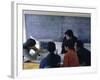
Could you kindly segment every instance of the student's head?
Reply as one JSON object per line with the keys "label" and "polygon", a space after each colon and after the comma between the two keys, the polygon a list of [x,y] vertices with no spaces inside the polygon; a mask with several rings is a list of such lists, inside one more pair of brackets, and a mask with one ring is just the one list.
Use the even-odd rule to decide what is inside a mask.
{"label": "student's head", "polygon": [[77,50],[84,47],[84,45],[82,41],[80,40],[79,39],[76,43],[76,45],[75,45]]}
{"label": "student's head", "polygon": [[48,42],[48,45],[47,50],[52,53],[56,50],[56,46],[54,42]]}
{"label": "student's head", "polygon": [[68,29],[65,33],[66,38],[69,39],[73,37],[73,31],[69,29],[69,31]]}
{"label": "student's head", "polygon": [[74,49],[74,42],[72,40],[68,40],[68,42],[66,46],[67,49]]}
{"label": "student's head", "polygon": [[29,40],[28,38],[26,42],[23,46],[23,48],[30,49],[34,46],[36,45],[36,41],[33,39],[29,38]]}

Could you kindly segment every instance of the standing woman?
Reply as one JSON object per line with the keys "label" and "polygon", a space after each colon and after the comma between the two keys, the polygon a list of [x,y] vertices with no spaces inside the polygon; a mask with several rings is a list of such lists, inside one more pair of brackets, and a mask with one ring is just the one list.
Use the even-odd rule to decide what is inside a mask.
{"label": "standing woman", "polygon": [[66,49],[68,42],[68,40],[72,41],[75,45],[75,42],[77,42],[77,37],[74,36],[73,31],[69,29],[69,31],[68,29],[65,33],[65,37],[63,39],[62,45],[62,49],[61,53],[63,54],[67,52]]}

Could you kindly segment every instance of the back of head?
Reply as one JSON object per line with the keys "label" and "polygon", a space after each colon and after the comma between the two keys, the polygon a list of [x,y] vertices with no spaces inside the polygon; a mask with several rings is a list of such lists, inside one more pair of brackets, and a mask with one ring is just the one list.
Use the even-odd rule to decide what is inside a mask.
{"label": "back of head", "polygon": [[52,53],[56,50],[56,47],[54,42],[48,42],[48,45],[47,50]]}
{"label": "back of head", "polygon": [[73,31],[69,29],[69,30],[66,31],[65,34],[66,35],[70,36],[68,37],[73,37]]}
{"label": "back of head", "polygon": [[36,41],[33,39],[29,38],[29,40],[28,38],[26,42],[23,46],[23,48],[29,48],[36,45]]}

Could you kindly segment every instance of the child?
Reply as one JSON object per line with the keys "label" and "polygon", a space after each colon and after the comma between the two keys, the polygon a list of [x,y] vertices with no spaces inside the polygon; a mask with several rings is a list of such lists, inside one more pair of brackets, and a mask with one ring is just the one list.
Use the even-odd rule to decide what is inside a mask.
{"label": "child", "polygon": [[60,56],[54,53],[55,49],[56,51],[55,43],[51,42],[50,43],[49,41],[47,50],[50,52],[47,56],[48,57],[46,57],[42,60],[40,64],[40,68],[50,68],[59,67],[60,65],[61,60]]}
{"label": "child", "polygon": [[67,47],[66,48],[67,52],[65,53],[64,58],[63,66],[66,67],[73,67],[80,66],[77,54],[75,51],[74,46],[74,42],[72,40],[68,40]]}
{"label": "child", "polygon": [[36,52],[39,50],[34,46],[36,45],[36,41],[34,39],[28,38],[30,39],[27,39],[26,43],[23,44],[23,51],[24,55],[23,53],[24,58],[24,62],[30,62],[36,58],[38,56],[36,55],[40,55],[38,53],[33,56],[28,52],[32,49]]}
{"label": "child", "polygon": [[91,52],[85,48],[84,49],[84,45],[82,41],[78,40],[76,44],[76,48],[79,60],[81,66],[90,66],[91,64]]}
{"label": "child", "polygon": [[62,49],[61,53],[63,54],[67,52],[67,50],[65,50],[65,47],[67,47],[68,40],[69,40],[73,41],[74,45],[77,40],[77,38],[78,37],[74,36],[73,31],[69,29],[69,31],[68,29],[65,33],[65,36],[62,43]]}

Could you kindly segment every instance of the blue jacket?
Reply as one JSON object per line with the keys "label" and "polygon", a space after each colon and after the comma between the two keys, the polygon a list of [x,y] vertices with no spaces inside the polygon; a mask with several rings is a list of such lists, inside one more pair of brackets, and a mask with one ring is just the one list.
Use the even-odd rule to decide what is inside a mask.
{"label": "blue jacket", "polygon": [[40,68],[46,68],[51,67],[49,68],[59,67],[59,65],[61,61],[61,59],[59,55],[52,53],[51,53],[47,55],[48,56],[44,58],[40,63]]}

